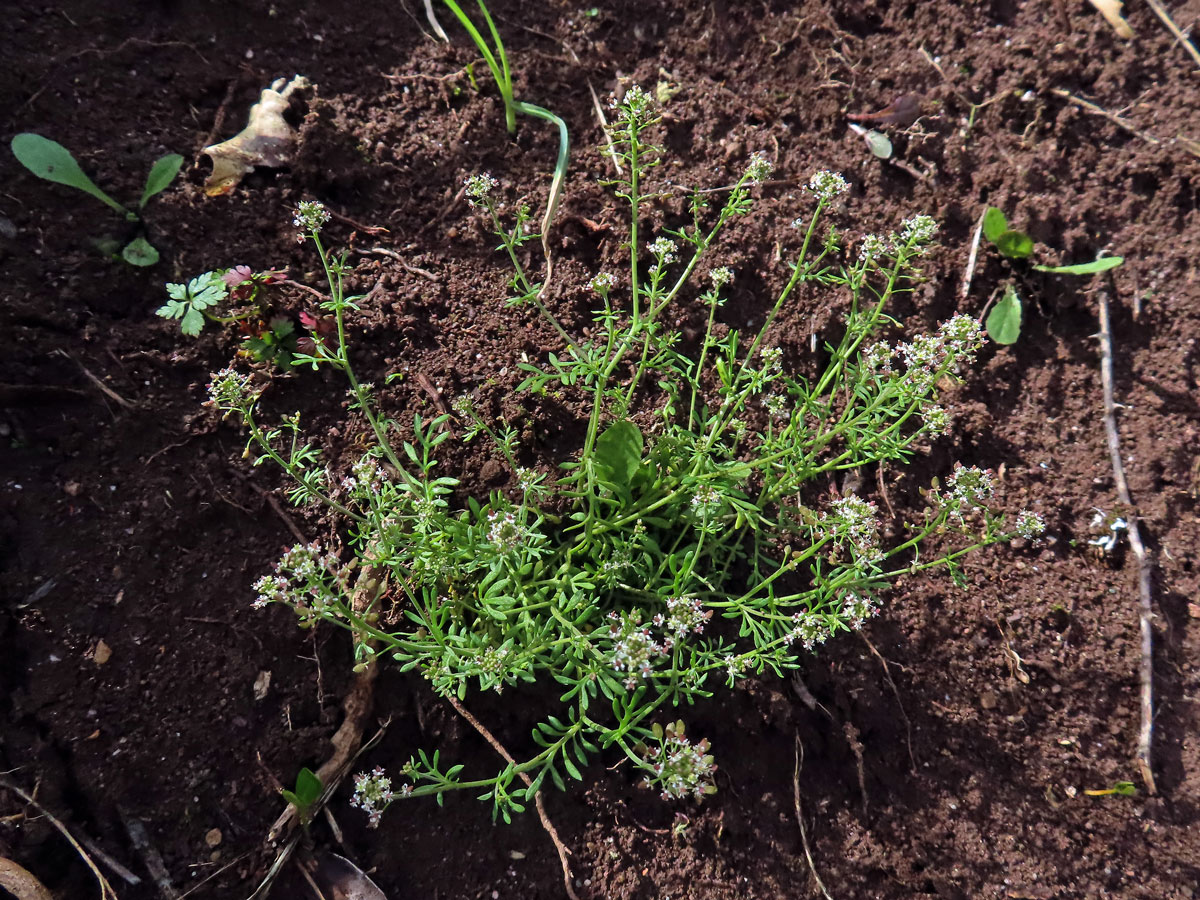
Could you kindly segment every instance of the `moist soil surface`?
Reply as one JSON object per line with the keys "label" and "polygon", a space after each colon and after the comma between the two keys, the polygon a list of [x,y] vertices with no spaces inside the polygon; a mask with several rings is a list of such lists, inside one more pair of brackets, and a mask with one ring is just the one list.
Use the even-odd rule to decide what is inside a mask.
{"label": "moist soil surface", "polygon": [[[592,765],[579,788],[546,794],[547,811],[569,851],[575,892],[582,898],[805,898],[854,898],[1191,898],[1200,883],[1200,277],[1200,69],[1144,3],[1125,4],[1133,39],[1126,40],[1085,2],[693,2],[492,3],[513,66],[517,97],[553,109],[569,123],[575,153],[550,243],[558,266],[549,303],[570,330],[590,327],[589,277],[621,257],[622,219],[600,181],[612,175],[589,86],[603,99],[635,82],[668,96],[658,137],[670,161],[652,174],[665,195],[651,216],[676,225],[687,208],[672,187],[728,185],[760,149],[777,167],[753,214],[729,231],[712,261],[738,270],[723,327],[760,323],[787,271],[775,252],[812,204],[800,187],[817,168],[843,172],[854,187],[837,219],[852,241],[923,211],[940,222],[940,246],[923,260],[927,279],[892,311],[910,335],[960,312],[978,316],[1011,283],[1025,303],[1022,333],[1013,346],[990,344],[953,398],[954,429],[904,467],[866,473],[861,491],[887,507],[893,532],[922,510],[918,488],[961,462],[994,470],[1002,510],[1035,509],[1049,525],[1041,543],[996,547],[967,559],[960,588],[945,573],[904,578],[865,632],[827,643],[793,683],[759,675],[686,712],[689,734],[708,736],[719,764],[718,793],[701,804],[663,804],[624,766]],[[519,426],[534,458],[548,467],[578,450],[578,408],[534,404],[517,392],[518,363],[562,348],[532,309],[505,309],[507,269],[460,188],[468,174],[491,171],[507,201],[543,209],[558,138],[546,124],[526,118],[510,137],[499,98],[473,46],[448,14],[449,45],[434,39],[420,3],[11,4],[0,41],[3,140],[27,130],[60,140],[115,198],[136,198],[151,160],[171,151],[187,158],[180,180],[146,207],[147,228],[162,262],[142,270],[105,258],[92,239],[123,236],[120,219],[86,196],[36,178],[0,152],[0,400],[0,772],[141,880],[133,886],[101,862],[121,898],[249,896],[272,859],[262,841],[283,806],[277,785],[326,760],[351,682],[349,638],[327,627],[301,631],[288,609],[253,610],[251,585],[296,538],[337,540],[336,523],[275,500],[281,477],[244,459],[242,431],[202,405],[207,378],[235,355],[240,335],[212,327],[196,340],[154,315],[168,282],[239,263],[320,285],[312,245],[297,244],[290,211],[300,199],[320,199],[337,214],[325,232],[331,246],[350,248],[351,288],[371,294],[352,325],[351,352],[388,413],[406,423],[462,393]],[[345,844],[318,820],[311,841],[353,858],[391,898],[564,897],[560,859],[532,811],[503,826],[472,796],[400,804],[371,832],[343,786],[330,805]],[[1102,291],[1112,310],[1121,451],[1153,573],[1153,796],[1136,765],[1141,654],[1137,560],[1123,538],[1111,554],[1089,546],[1096,510],[1122,515],[1104,430],[1097,319]],[[390,724],[355,769],[398,764],[420,747],[484,773],[497,769],[496,753],[422,679],[385,671],[375,687],[375,717]],[[299,72],[313,81],[292,166],[255,172],[227,197],[205,197],[202,147],[235,134],[262,87]],[[36,808],[0,789],[0,849],[65,899],[98,895],[89,869]],[[335,470],[360,453],[343,385],[329,373],[274,374],[264,401],[275,415],[296,410]],[[1035,262],[1087,262],[1103,250],[1126,258],[1109,278],[1043,274],[983,243],[967,283],[976,222],[990,203],[1036,240]],[[813,294],[787,306],[773,334],[789,364],[802,371],[844,322],[845,297]],[[919,120],[884,124],[895,154],[878,160],[848,127],[847,115],[877,112],[906,94],[920,97]],[[526,746],[528,694],[506,692],[465,701],[502,742]],[[510,475],[474,446],[451,442],[442,466],[476,495],[510,487]],[[286,286],[270,293],[274,311],[296,323],[315,298]],[[1200,2],[1169,3],[1181,28],[1200,20]],[[310,896],[289,868],[274,896]]]}

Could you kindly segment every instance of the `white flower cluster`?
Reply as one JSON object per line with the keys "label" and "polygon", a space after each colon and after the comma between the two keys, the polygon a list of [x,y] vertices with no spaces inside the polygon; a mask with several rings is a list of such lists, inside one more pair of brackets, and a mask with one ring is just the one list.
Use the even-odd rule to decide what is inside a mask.
{"label": "white flower cluster", "polygon": [[494,510],[488,513],[489,527],[487,535],[488,540],[493,544],[503,553],[508,553],[520,545],[526,536],[526,530],[518,523],[515,515],[511,512],[500,512]]}
{"label": "white flower cluster", "polygon": [[974,509],[983,506],[992,496],[994,489],[994,480],[991,472],[975,466],[964,466],[957,462],[953,471],[947,479],[947,488],[942,497],[943,505],[950,510],[951,517],[962,522],[965,515]]}
{"label": "white flower cluster", "polygon": [[632,85],[625,92],[619,102],[615,96],[610,101],[610,108],[616,111],[616,122],[618,126],[631,123],[639,126],[643,125],[653,110],[653,101],[650,95],[638,85]]}
{"label": "white flower cluster", "polygon": [[746,170],[746,176],[750,181],[760,184],[768,178],[773,170],[774,166],[767,157],[764,151],[756,151],[751,157]]}
{"label": "white flower cluster", "polygon": [[609,613],[610,627],[610,637],[614,640],[611,661],[614,671],[627,673],[624,685],[630,691],[636,687],[639,678],[647,678],[652,673],[654,659],[667,655],[674,643],[669,639],[663,643],[657,642],[650,628],[641,626],[641,615],[636,611],[622,618],[615,612]]}
{"label": "white flower cluster", "polygon": [[831,510],[824,515],[822,522],[825,532],[839,545],[849,544],[858,556],[873,560],[879,556],[879,525],[876,505],[852,493],[831,503]]}
{"label": "white flower cluster", "polygon": [[701,517],[710,516],[718,512],[723,504],[723,496],[717,488],[710,484],[703,484],[696,489],[690,502],[693,513]]}
{"label": "white flower cluster", "polygon": [[859,260],[864,263],[876,262],[892,251],[891,239],[875,234],[869,234],[864,236],[860,244],[859,255]]}
{"label": "white flower cluster", "polygon": [[714,292],[733,282],[735,277],[733,272],[727,267],[722,266],[712,269],[709,274],[713,286]]}
{"label": "white flower cluster", "polygon": [[1044,532],[1046,527],[1043,517],[1037,513],[1029,510],[1022,510],[1018,515],[1015,525],[1016,531],[1027,540],[1034,540]]}
{"label": "white flower cluster", "polygon": [[261,390],[253,387],[250,375],[240,373],[231,367],[227,367],[212,375],[207,390],[211,404],[219,409],[227,412],[236,411],[244,411],[256,401]]}
{"label": "white flower cluster", "polygon": [[832,634],[826,618],[814,612],[807,611],[793,614],[792,619],[793,627],[785,637],[789,644],[796,641],[800,641],[806,650],[811,651],[817,646],[823,644]]}
{"label": "white flower cluster", "polygon": [[820,200],[827,203],[849,190],[849,184],[841,174],[826,170],[815,172],[808,184],[808,189]]}
{"label": "white flower cluster", "polygon": [[971,316],[958,315],[941,324],[937,333],[930,335],[918,335],[909,343],[899,345],[895,351],[903,358],[907,368],[904,377],[905,384],[916,393],[922,393],[932,388],[943,370],[955,373],[959,371],[963,363],[973,363],[976,353],[985,341],[980,323]]}
{"label": "white flower cluster", "polygon": [[944,436],[949,433],[951,425],[951,418],[948,412],[942,406],[935,404],[926,407],[922,410],[921,415],[928,433],[937,436]]}
{"label": "white flower cluster", "polygon": [[301,611],[318,613],[323,611],[332,595],[331,587],[326,580],[341,567],[338,560],[332,553],[322,553],[321,545],[315,542],[308,544],[296,544],[282,556],[276,565],[274,574],[261,577],[252,587],[257,596],[252,605],[256,608],[261,608],[273,602],[283,602]]}
{"label": "white flower cluster", "polygon": [[649,252],[654,255],[660,264],[674,263],[677,259],[677,246],[674,241],[664,237],[660,237],[648,245]]}
{"label": "white flower cluster", "polygon": [[611,273],[603,272],[593,277],[590,283],[592,290],[599,294],[604,295],[611,291],[615,284],[615,278]]}
{"label": "white flower cluster", "polygon": [[331,218],[331,214],[322,203],[315,201],[300,201],[294,212],[293,225],[304,234],[319,233]]}
{"label": "white flower cluster", "polygon": [[644,764],[653,773],[645,776],[644,783],[649,787],[660,787],[663,800],[681,799],[690,795],[697,800],[715,792],[713,774],[717,768],[708,752],[711,747],[706,739],[702,739],[694,745],[681,733],[669,726],[662,741],[662,747],[647,747]]}
{"label": "white flower cluster", "polygon": [[404,798],[412,793],[411,785],[402,785],[398,792],[393,790],[391,780],[382,767],[376,767],[371,773],[359,773],[355,778],[355,790],[349,804],[368,814],[368,827],[377,828],[384,810],[399,796]]}
{"label": "white flower cluster", "polygon": [[660,613],[654,617],[653,622],[657,627],[663,628],[674,635],[676,639],[682,639],[689,633],[702,634],[706,623],[712,618],[712,611],[704,609],[701,601],[694,597],[669,597],[667,601],[667,611],[666,615]]}
{"label": "white flower cluster", "polygon": [[465,195],[470,206],[477,207],[484,205],[487,199],[498,184],[497,180],[488,173],[481,173],[469,177],[464,181]]}
{"label": "white flower cluster", "polygon": [[764,372],[769,373],[780,373],[782,370],[782,357],[783,353],[782,348],[775,346],[764,346],[760,352]]}
{"label": "white flower cluster", "polygon": [[938,229],[937,223],[931,216],[921,214],[913,216],[903,221],[899,239],[906,244],[915,245],[925,244],[932,240]]}
{"label": "white flower cluster", "polygon": [[849,621],[850,627],[854,630],[860,630],[868,619],[874,616],[878,611],[878,607],[873,598],[849,591],[843,599],[842,608],[842,613]]}

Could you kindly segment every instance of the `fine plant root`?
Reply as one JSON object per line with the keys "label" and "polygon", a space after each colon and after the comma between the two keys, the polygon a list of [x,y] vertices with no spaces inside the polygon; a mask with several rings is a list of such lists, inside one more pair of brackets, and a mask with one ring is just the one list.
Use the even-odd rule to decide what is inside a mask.
{"label": "fine plant root", "polygon": [[[534,798],[537,811],[543,827],[550,837],[557,851],[562,866],[565,890],[570,900],[579,900],[573,886],[568,857],[570,853],[559,836],[545,809],[540,790]],[[515,759],[490,731],[453,696],[447,696],[447,699],[455,709],[489,744],[499,755],[512,765],[516,765]],[[527,786],[532,785],[532,779],[523,771],[518,775]]]}
{"label": "fine plant root", "polygon": [[795,813],[800,831],[803,849],[811,872],[818,887],[826,900],[834,900],[817,872],[808,838],[801,805],[799,782],[799,775],[802,767],[804,755],[802,743],[797,732],[795,736],[795,761],[793,781]]}
{"label": "fine plant root", "polygon": [[843,725],[843,731],[849,745],[856,759],[856,768],[862,806],[862,812],[864,820],[869,818],[869,803],[865,777],[864,746],[860,739],[860,733],[857,727],[850,721],[845,721]]}
{"label": "fine plant root", "polygon": [[905,726],[906,734],[906,747],[910,759],[911,771],[915,774],[918,769],[912,742],[912,725],[904,707],[899,690],[891,673],[889,663],[876,647],[863,630],[858,633],[871,651],[880,662],[890,687],[896,700],[898,709]]}
{"label": "fine plant root", "polygon": [[1113,371],[1113,343],[1109,311],[1109,281],[1097,291],[1099,306],[1102,381],[1106,438],[1119,499],[1128,510],[1127,514],[1129,543],[1138,561],[1139,619],[1141,638],[1141,655],[1139,671],[1140,691],[1140,721],[1137,745],[1137,759],[1142,779],[1148,793],[1154,796],[1156,788],[1151,761],[1153,734],[1153,681],[1152,580],[1151,565],[1140,531],[1138,514],[1130,493],[1125,475],[1116,420]]}
{"label": "fine plant root", "polygon": [[1184,31],[1179,28],[1159,0],[1146,0],[1147,3],[1176,39],[1176,42],[1181,44],[1199,67],[1200,65],[1200,53]]}
{"label": "fine plant root", "polygon": [[95,877],[100,887],[100,900],[118,900],[118,895],[92,858],[74,837],[64,824],[37,801],[34,796],[28,793],[5,777],[0,776],[0,788],[6,789],[21,798],[24,802],[38,810],[65,838]]}

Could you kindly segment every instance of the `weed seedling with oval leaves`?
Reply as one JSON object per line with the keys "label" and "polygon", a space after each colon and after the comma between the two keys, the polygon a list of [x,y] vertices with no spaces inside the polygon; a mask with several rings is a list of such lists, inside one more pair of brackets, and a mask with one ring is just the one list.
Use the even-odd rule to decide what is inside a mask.
{"label": "weed seedling with oval leaves", "polygon": [[149,172],[140,198],[134,210],[124,206],[98,187],[82,169],[69,150],[57,142],[33,133],[20,133],[13,138],[10,146],[14,155],[22,165],[37,177],[74,188],[95,198],[125,217],[127,221],[137,226],[138,233],[120,250],[120,257],[130,264],[137,266],[151,266],[159,261],[159,253],[145,237],[145,224],[141,214],[149,200],[167,188],[176,177],[183,162],[183,157],[178,154],[168,154],[155,161]]}
{"label": "weed seedling with oval leaves", "polygon": [[[1034,254],[1035,242],[1025,232],[1011,228],[1004,213],[998,207],[988,206],[982,220],[983,235],[1004,256],[1012,260],[1025,260]],[[1006,286],[1002,299],[992,308],[986,319],[985,327],[989,337],[999,344],[1014,344],[1019,337],[1023,314],[1023,305],[1015,286],[1011,283]],[[1091,262],[1061,266],[1033,265],[1033,270],[1053,274],[1085,276],[1104,272],[1121,265],[1125,260],[1118,256],[1101,256]]]}

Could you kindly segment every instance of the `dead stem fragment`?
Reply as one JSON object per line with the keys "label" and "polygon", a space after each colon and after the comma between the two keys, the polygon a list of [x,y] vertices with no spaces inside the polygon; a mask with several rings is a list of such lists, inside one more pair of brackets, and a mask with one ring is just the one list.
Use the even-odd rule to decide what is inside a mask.
{"label": "dead stem fragment", "polygon": [[1148,793],[1155,794],[1156,788],[1151,762],[1151,749],[1153,737],[1153,654],[1151,564],[1139,529],[1139,517],[1131,496],[1125,476],[1117,427],[1113,383],[1113,344],[1109,310],[1109,279],[1097,292],[1099,304],[1101,358],[1105,432],[1119,500],[1127,508],[1128,540],[1138,561],[1139,619],[1141,638],[1141,656],[1139,670],[1140,692],[1140,721],[1137,745],[1137,759],[1142,779]]}

